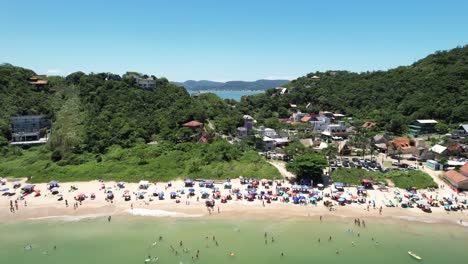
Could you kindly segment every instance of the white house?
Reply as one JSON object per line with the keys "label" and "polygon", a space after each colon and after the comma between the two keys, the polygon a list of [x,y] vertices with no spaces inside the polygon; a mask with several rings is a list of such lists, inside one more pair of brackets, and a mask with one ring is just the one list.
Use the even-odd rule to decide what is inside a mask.
{"label": "white house", "polygon": [[331,119],[327,117],[326,117],[316,116],[318,117],[314,117],[313,120],[309,121],[314,132],[322,132],[326,130],[328,126],[331,122]]}

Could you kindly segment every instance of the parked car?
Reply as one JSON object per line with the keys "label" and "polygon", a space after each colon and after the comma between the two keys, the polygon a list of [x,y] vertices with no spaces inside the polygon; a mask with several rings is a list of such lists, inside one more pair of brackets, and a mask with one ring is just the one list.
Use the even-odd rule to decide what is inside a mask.
{"label": "parked car", "polygon": [[395,161],[391,163],[393,164],[391,165],[395,166],[399,166],[401,164],[397,161]]}
{"label": "parked car", "polygon": [[408,157],[407,160],[411,161],[415,161],[418,160],[414,157]]}

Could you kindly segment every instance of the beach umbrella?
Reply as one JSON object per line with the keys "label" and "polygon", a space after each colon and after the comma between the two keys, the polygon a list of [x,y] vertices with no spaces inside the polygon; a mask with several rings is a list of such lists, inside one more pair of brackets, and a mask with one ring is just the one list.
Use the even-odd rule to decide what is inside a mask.
{"label": "beach umbrella", "polygon": [[304,200],[306,199],[305,196],[299,196],[299,199]]}
{"label": "beach umbrella", "polygon": [[311,201],[315,201],[318,200],[314,197],[310,197],[309,200]]}
{"label": "beach umbrella", "polygon": [[340,202],[344,202],[345,200],[345,198],[339,198],[338,201]]}
{"label": "beach umbrella", "polygon": [[60,190],[56,187],[55,187],[50,190],[53,192]]}
{"label": "beach umbrella", "polygon": [[318,185],[316,186],[321,188],[325,186],[322,184],[316,184]]}
{"label": "beach umbrella", "polygon": [[195,192],[195,189],[193,188],[189,188],[189,192]]}
{"label": "beach umbrella", "polygon": [[9,188],[4,188],[0,190],[2,192],[10,191],[9,190]]}
{"label": "beach umbrella", "polygon": [[171,192],[170,195],[176,195],[176,192]]}
{"label": "beach umbrella", "polygon": [[284,197],[282,198],[289,198],[289,195],[286,193],[285,192],[282,196]]}

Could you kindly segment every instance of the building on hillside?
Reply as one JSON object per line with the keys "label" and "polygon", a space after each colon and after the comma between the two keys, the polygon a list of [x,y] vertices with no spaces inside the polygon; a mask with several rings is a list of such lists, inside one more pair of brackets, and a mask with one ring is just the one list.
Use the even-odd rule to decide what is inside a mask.
{"label": "building on hillside", "polygon": [[455,135],[460,136],[468,136],[468,124],[460,124],[455,131]]}
{"label": "building on hillside", "polygon": [[135,78],[137,85],[144,89],[149,90],[153,90],[156,86],[156,82],[155,78],[151,77],[144,78],[138,77],[136,78]]}
{"label": "building on hillside", "polygon": [[186,123],[181,126],[186,127],[196,130],[194,129],[198,129],[202,127],[203,125],[204,124],[198,121],[194,120],[195,121],[191,121]]}
{"label": "building on hillside", "polygon": [[387,138],[383,135],[375,135],[373,138],[375,144],[387,144],[388,142]]}
{"label": "building on hillside", "polygon": [[244,126],[242,127],[246,128],[247,131],[252,130],[254,125],[255,121],[253,117],[249,115],[244,115],[243,118],[244,122]]}
{"label": "building on hillside", "polygon": [[28,115],[24,116],[19,116],[11,117],[12,131],[12,140],[11,144],[16,145],[39,144],[46,143],[48,139],[47,136],[47,129],[50,128],[50,122],[45,119],[43,115]]}
{"label": "building on hillside", "polygon": [[448,157],[450,154],[450,152],[447,147],[437,144],[435,145],[428,150],[433,153],[434,159],[439,160],[444,157]]}
{"label": "building on hillside", "polygon": [[415,135],[428,134],[435,133],[436,131],[435,126],[438,122],[435,120],[429,119],[427,120],[417,120],[410,125],[409,126],[409,131],[410,133]]}
{"label": "building on hillside", "polygon": [[341,155],[350,155],[351,153],[351,148],[348,144],[348,140],[338,141],[338,153]]}
{"label": "building on hillside", "polygon": [[277,132],[273,129],[269,128],[265,128],[264,126],[260,126],[257,130],[257,133],[262,137],[268,137],[273,138],[278,136]]}
{"label": "building on hillside", "polygon": [[312,125],[311,126],[313,131],[316,132],[324,132],[327,128],[327,126],[331,124],[331,121],[329,117],[319,116],[317,116],[313,118],[308,122]]}
{"label": "building on hillside", "polygon": [[41,76],[33,76],[28,79],[29,84],[35,85],[36,89],[40,89],[46,87],[48,84],[48,80],[46,80],[43,78],[38,78]]}
{"label": "building on hillside", "polygon": [[[410,139],[406,137],[398,137],[391,141],[390,144],[389,150],[392,151],[392,154],[397,154],[400,150],[402,154],[410,154],[414,152],[414,148],[410,145]],[[396,149],[393,149],[393,145],[397,146],[396,147]]]}
{"label": "building on hillside", "polygon": [[459,171],[454,170],[450,170],[444,173],[444,177],[452,186],[458,190],[468,190],[468,163],[467,161],[459,170]]}
{"label": "building on hillside", "polygon": [[295,122],[302,122],[302,120],[300,120],[304,117],[311,116],[307,113],[303,113],[300,111],[296,111],[298,112],[293,113],[290,118],[290,121]]}
{"label": "building on hillside", "polygon": [[328,125],[325,131],[328,132],[332,134],[341,133],[346,133],[346,126],[344,121],[339,121],[338,124],[332,124]]}
{"label": "building on hillside", "polygon": [[370,129],[376,127],[377,124],[374,122],[365,122],[362,126],[362,128],[366,129]]}

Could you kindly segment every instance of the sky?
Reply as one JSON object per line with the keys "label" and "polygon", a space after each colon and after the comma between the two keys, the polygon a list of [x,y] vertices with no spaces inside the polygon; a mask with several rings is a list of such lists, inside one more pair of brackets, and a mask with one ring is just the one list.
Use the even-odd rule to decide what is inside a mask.
{"label": "sky", "polygon": [[293,79],[311,72],[331,70],[368,71],[389,69],[402,65],[408,65],[438,50],[446,50],[468,44],[468,1],[372,0],[337,1],[287,0],[144,0],[121,1],[83,0],[78,1],[30,0],[0,0],[0,63],[8,63],[31,69],[40,74],[57,75],[66,75],[75,71],[124,73],[128,71],[135,71],[167,78],[172,81],[197,80],[229,81],[233,80],[280,79]]}

